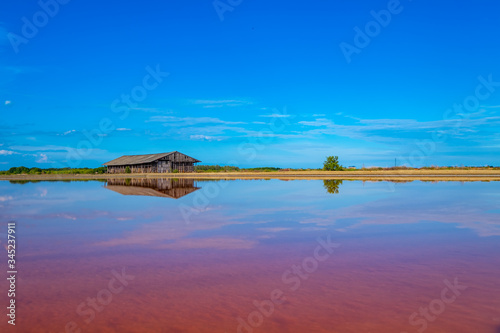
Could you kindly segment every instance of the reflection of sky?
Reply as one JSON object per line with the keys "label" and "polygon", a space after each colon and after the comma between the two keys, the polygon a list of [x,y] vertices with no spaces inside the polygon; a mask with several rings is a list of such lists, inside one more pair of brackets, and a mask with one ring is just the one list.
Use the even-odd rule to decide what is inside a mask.
{"label": "reflection of sky", "polygon": [[[282,272],[311,253],[317,238],[330,234],[341,245],[335,258],[323,264],[302,294],[291,295],[291,301],[263,332],[307,331],[306,321],[300,321],[305,305],[318,304],[306,314],[322,325],[335,318],[343,323],[342,332],[356,332],[365,329],[360,318],[373,322],[383,317],[386,323],[370,331],[387,333],[387,328],[401,325],[401,330],[412,330],[406,325],[408,315],[437,294],[443,279],[458,276],[476,289],[460,305],[482,304],[464,308],[467,313],[447,311],[449,318],[433,325],[441,330],[458,332],[457,328],[477,329],[473,322],[459,322],[459,318],[475,318],[481,311],[496,320],[491,311],[499,306],[500,290],[495,287],[500,265],[497,254],[500,250],[499,183],[419,182],[401,183],[345,181],[340,185],[338,194],[328,194],[321,180],[264,180],[254,181],[237,180],[216,182],[198,181],[199,190],[176,200],[162,197],[122,195],[104,188],[102,182],[46,182],[18,184],[0,181],[1,222],[15,220],[22,250],[19,255],[24,271],[24,299],[31,317],[54,331],[61,331],[81,300],[96,293],[107,281],[110,270],[125,267],[143,279],[137,288],[132,287],[122,299],[119,313],[109,312],[89,332],[114,323],[149,319],[166,329],[191,331],[187,325],[205,327],[216,315],[221,324],[214,331],[234,331],[234,317],[250,312],[253,299],[262,298],[278,286]],[[377,313],[382,307],[389,308],[398,315],[370,317],[369,313]],[[175,320],[162,323],[163,313],[174,313]],[[192,319],[197,310],[211,315],[204,319]],[[144,294],[149,305],[138,311],[136,303],[144,304]],[[497,324],[486,321],[481,328],[490,328]],[[183,212],[190,211],[189,219],[183,218]],[[53,290],[54,283],[65,288]],[[347,304],[350,311],[338,310]],[[50,311],[43,306],[52,301]],[[153,326],[151,332],[162,331]]]}
{"label": "reflection of sky", "polygon": [[[459,228],[465,228],[480,236],[500,236],[500,230],[498,191],[500,183],[473,182],[469,183],[449,182],[433,183],[415,182],[392,185],[385,182],[344,181],[339,188],[340,194],[328,194],[321,180],[284,181],[276,180],[247,181],[238,180],[217,182],[198,182],[201,190],[176,200],[158,197],[126,196],[104,189],[101,182],[46,182],[19,184],[0,182],[0,202],[3,218],[19,221],[28,228],[25,237],[36,236],[37,241],[44,235],[66,235],[70,237],[60,241],[92,243],[97,246],[135,245],[163,248],[201,247],[233,248],[237,247],[248,248],[262,239],[275,238],[277,233],[302,232],[324,230],[361,234],[373,230],[372,226],[393,225],[393,230],[406,230],[402,225],[432,222],[436,229],[447,228],[450,232]],[[439,227],[435,222],[446,224]],[[197,241],[188,240],[193,236]]]}

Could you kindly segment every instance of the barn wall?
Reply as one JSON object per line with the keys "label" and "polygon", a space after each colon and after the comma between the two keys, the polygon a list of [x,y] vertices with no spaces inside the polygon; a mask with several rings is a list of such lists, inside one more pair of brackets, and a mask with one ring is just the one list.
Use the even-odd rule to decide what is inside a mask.
{"label": "barn wall", "polygon": [[[197,160],[181,153],[176,152],[154,162],[150,163],[133,165],[129,165],[132,173],[170,173],[174,170],[176,170],[183,173],[188,172],[194,172],[194,164]],[[128,166],[125,165],[121,166],[108,166],[107,172],[112,174],[115,173],[125,173],[126,167]]]}

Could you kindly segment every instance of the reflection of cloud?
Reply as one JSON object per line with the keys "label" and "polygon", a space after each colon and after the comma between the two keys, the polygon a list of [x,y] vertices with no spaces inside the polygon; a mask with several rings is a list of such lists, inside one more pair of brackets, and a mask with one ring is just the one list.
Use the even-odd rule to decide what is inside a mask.
{"label": "reflection of cloud", "polygon": [[212,238],[186,238],[178,240],[172,243],[164,244],[158,246],[157,248],[164,249],[199,249],[203,248],[220,249],[249,249],[254,247],[257,242],[243,239],[222,237],[216,237]]}
{"label": "reflection of cloud", "polygon": [[[152,218],[160,218],[160,221],[142,224],[138,229],[124,232],[122,236],[93,244],[106,247],[123,246],[129,246],[131,245],[166,248],[178,248],[192,246],[193,248],[200,247],[223,248],[248,248],[255,245],[258,242],[232,238],[225,238],[225,236],[210,238],[202,245],[191,245],[189,235],[202,232],[206,230],[215,230],[229,225],[246,224],[262,224],[274,221],[273,216],[279,212],[289,212],[295,210],[300,210],[300,207],[286,207],[259,209],[250,208],[239,212],[231,212],[230,216],[224,214],[230,207],[217,205],[194,209],[195,214],[193,215],[188,224],[181,216],[177,216],[169,210],[170,214],[165,214],[164,210],[154,211],[148,211]],[[223,239],[227,244],[217,245],[211,239]],[[137,220],[140,216],[135,216],[132,220]],[[280,228],[268,228],[278,231]],[[198,242],[202,238],[194,238]],[[168,219],[164,217],[170,215]]]}
{"label": "reflection of cloud", "polygon": [[275,228],[260,228],[257,230],[268,232],[279,232],[284,231],[291,230],[291,228],[277,227],[273,227]]}
{"label": "reflection of cloud", "polygon": [[77,220],[77,217],[73,215],[64,213],[60,214],[57,214],[54,216],[66,219],[75,220]]}
{"label": "reflection of cloud", "polygon": [[306,228],[302,228],[299,230],[304,231],[325,231],[329,229],[322,227],[304,227]]}
{"label": "reflection of cloud", "polygon": [[133,220],[133,218],[131,217],[117,217],[116,220],[121,221],[126,221]]}
{"label": "reflection of cloud", "polygon": [[435,198],[419,199],[414,199],[404,196],[399,198],[390,198],[333,210],[318,211],[315,216],[302,220],[301,223],[310,223],[319,226],[338,226],[337,231],[344,232],[370,225],[413,224],[423,222],[434,222],[456,224],[458,228],[465,228],[473,230],[480,236],[500,236],[500,221],[497,214],[486,212],[496,208],[483,203],[465,203],[449,198],[443,202]]}
{"label": "reflection of cloud", "polygon": [[0,202],[4,202],[10,200],[14,199],[13,198],[12,196],[0,196]]}

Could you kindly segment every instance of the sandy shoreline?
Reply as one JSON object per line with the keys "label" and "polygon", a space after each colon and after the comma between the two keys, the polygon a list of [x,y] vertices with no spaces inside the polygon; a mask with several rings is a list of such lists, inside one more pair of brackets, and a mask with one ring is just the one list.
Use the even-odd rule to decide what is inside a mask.
{"label": "sandy shoreline", "polygon": [[182,178],[205,179],[281,179],[285,180],[300,179],[322,179],[365,180],[382,180],[405,181],[417,180],[428,181],[448,180],[453,181],[500,181],[500,170],[378,170],[376,171],[291,171],[267,172],[235,172],[203,173],[149,174],[59,174],[37,175],[1,175],[0,180],[70,180],[124,178]]}

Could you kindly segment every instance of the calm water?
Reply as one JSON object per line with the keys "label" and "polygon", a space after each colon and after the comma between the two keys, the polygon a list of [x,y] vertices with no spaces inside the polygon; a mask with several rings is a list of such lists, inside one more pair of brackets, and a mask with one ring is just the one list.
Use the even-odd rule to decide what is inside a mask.
{"label": "calm water", "polygon": [[[291,181],[269,180],[199,181],[132,180],[14,183],[0,180],[1,244],[6,246],[7,221],[16,221],[18,276],[16,291],[16,328],[7,324],[6,313],[8,284],[4,278],[0,284],[4,312],[0,331],[33,332],[409,332],[500,332],[500,182],[416,182],[400,183],[349,181],[297,180]],[[2,269],[6,275],[7,254],[3,252]]]}

